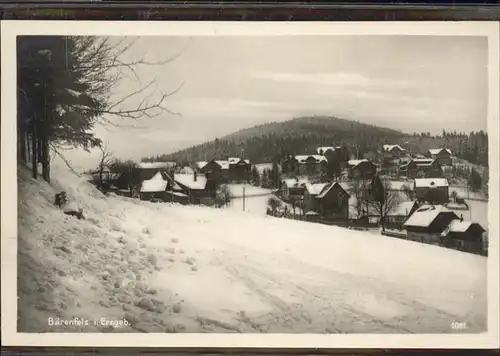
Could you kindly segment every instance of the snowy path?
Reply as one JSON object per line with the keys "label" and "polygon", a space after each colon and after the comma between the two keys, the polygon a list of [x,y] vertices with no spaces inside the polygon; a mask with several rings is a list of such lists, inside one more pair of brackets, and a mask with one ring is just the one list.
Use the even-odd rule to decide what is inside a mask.
{"label": "snowy path", "polygon": [[[484,331],[486,323],[486,258],[437,247],[331,226],[275,218],[226,209],[147,203],[120,197],[103,198],[85,183],[80,183],[68,176],[64,187],[85,209],[87,220],[78,220],[65,216],[52,205],[54,189],[43,182],[21,181],[19,245],[19,328],[24,331],[209,332],[352,333],[448,333],[452,322],[467,322],[469,332]],[[49,316],[70,319],[74,317],[119,319],[124,317],[132,323],[131,327],[112,329],[94,325],[71,329],[46,325]]]}

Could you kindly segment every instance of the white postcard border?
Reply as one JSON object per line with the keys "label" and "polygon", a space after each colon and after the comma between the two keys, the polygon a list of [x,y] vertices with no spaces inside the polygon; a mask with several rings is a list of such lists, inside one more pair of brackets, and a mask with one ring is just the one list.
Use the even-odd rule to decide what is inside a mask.
{"label": "white postcard border", "polygon": [[[87,346],[160,347],[211,347],[328,348],[498,348],[499,332],[499,157],[499,101],[500,96],[499,47],[499,22],[489,22],[323,22],[191,22],[175,21],[169,22],[143,21],[27,21],[14,20],[1,22],[1,183],[1,214],[2,340],[4,345],[21,346]],[[18,35],[96,35],[119,36],[264,36],[401,35],[458,36],[487,36],[489,44],[489,94],[488,119],[490,182],[490,200],[488,216],[490,225],[490,254],[488,258],[488,332],[481,334],[431,334],[427,335],[363,334],[335,335],[305,334],[127,334],[49,333],[41,334],[17,333],[17,207],[16,146],[16,43],[14,38]]]}

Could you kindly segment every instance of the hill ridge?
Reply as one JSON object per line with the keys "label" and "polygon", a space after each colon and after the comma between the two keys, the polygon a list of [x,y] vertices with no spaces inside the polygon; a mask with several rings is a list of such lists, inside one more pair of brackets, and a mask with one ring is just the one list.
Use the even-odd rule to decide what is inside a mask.
{"label": "hill ridge", "polygon": [[241,156],[256,162],[268,162],[281,157],[285,154],[302,154],[314,153],[317,146],[336,145],[358,146],[361,152],[377,150],[384,143],[400,143],[408,135],[400,131],[332,116],[325,116],[317,115],[311,116],[296,117],[286,121],[265,123],[242,129],[230,134],[209,141],[167,154],[145,158],[146,161],[163,160],[171,160],[184,162],[203,161],[213,158],[223,158],[231,156]]}

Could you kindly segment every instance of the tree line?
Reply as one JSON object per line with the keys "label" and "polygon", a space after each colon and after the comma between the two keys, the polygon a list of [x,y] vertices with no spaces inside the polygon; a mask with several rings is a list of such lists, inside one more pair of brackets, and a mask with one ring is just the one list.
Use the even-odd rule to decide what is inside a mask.
{"label": "tree line", "polygon": [[488,134],[482,131],[473,132],[469,134],[443,131],[442,135],[433,136],[428,133],[406,134],[402,132],[336,118],[314,117],[306,117],[283,122],[260,125],[237,132],[233,134],[182,150],[172,153],[146,157],[144,161],[167,161],[186,162],[207,161],[213,158],[223,160],[233,156],[249,159],[253,162],[259,163],[280,160],[287,155],[317,154],[316,148],[323,146],[344,146],[349,152],[349,156],[355,158],[362,158],[379,159],[382,154],[382,145],[387,144],[398,144],[413,153],[428,154],[428,150],[432,148],[448,148],[458,157],[472,163],[484,166],[488,166]]}

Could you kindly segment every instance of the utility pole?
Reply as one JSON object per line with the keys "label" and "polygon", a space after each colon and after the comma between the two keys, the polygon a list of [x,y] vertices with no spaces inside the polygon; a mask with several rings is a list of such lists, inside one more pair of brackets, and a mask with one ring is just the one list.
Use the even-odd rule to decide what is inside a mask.
{"label": "utility pole", "polygon": [[243,187],[243,211],[245,211],[245,187]]}

